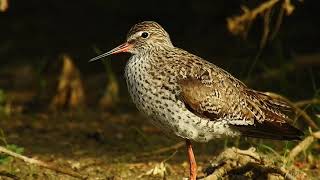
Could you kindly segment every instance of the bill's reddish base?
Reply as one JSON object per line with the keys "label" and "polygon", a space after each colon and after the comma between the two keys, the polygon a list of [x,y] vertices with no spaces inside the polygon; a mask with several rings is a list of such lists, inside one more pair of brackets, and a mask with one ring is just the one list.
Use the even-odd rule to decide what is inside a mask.
{"label": "bill's reddish base", "polygon": [[192,145],[190,140],[186,139],[186,144],[188,156],[190,169],[190,180],[196,180],[197,174],[197,167],[196,162],[192,148]]}

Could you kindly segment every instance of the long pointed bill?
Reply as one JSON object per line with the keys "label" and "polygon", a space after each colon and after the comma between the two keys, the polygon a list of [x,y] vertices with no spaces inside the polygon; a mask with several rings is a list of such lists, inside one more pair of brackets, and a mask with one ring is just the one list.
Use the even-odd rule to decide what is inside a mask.
{"label": "long pointed bill", "polygon": [[105,53],[93,58],[88,61],[90,62],[95,61],[110,55],[113,54],[115,54],[123,52],[128,52],[128,51],[132,46],[132,45],[126,42],[127,43],[124,43],[113,49]]}

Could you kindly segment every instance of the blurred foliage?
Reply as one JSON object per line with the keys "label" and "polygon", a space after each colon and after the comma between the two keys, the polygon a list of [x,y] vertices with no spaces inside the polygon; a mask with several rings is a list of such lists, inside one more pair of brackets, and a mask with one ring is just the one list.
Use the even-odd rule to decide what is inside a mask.
{"label": "blurred foliage", "polygon": [[[22,154],[24,152],[24,148],[22,147],[20,147],[14,144],[9,144],[5,146],[3,146],[7,149],[18,154]],[[0,165],[2,165],[8,163],[12,160],[12,157],[8,155],[0,154]]]}
{"label": "blurred foliage", "polygon": [[[8,144],[6,139],[5,136],[5,135],[2,129],[0,129],[0,142],[5,145],[4,146],[5,148],[16,153],[21,154],[24,152],[24,148],[22,147],[20,147],[14,144]],[[12,157],[6,154],[1,154],[0,152],[0,165],[2,165],[8,163],[12,160]]]}

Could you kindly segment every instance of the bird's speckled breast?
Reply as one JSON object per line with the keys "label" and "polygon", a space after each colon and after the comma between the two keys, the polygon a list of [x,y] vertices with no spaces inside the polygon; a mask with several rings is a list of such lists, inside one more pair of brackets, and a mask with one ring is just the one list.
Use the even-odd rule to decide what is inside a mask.
{"label": "bird's speckled breast", "polygon": [[[185,106],[183,102],[179,100],[179,89],[176,77],[178,76],[170,74],[170,68],[166,67],[156,66],[154,64],[147,55],[142,56],[134,55],[130,59],[126,66],[125,75],[128,89],[134,103],[140,111],[148,116],[154,124],[169,133],[173,133],[181,137],[201,142],[205,142],[211,139],[225,134],[228,129],[223,121],[219,122],[213,122],[208,119],[200,117],[189,111]],[[161,69],[157,69],[157,67],[161,67]]]}

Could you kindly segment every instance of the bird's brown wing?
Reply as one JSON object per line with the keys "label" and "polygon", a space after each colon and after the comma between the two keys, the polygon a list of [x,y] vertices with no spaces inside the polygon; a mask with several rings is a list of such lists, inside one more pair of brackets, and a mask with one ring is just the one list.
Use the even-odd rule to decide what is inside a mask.
{"label": "bird's brown wing", "polygon": [[213,121],[225,120],[233,128],[239,131],[245,136],[262,138],[279,139],[285,139],[289,140],[298,139],[302,134],[299,130],[288,124],[288,118],[282,111],[283,109],[287,109],[287,105],[283,102],[274,100],[270,97],[260,92],[248,89],[245,86],[241,87],[237,87],[232,84],[232,82],[225,79],[216,83],[206,83],[199,79],[195,78],[187,78],[179,80],[180,90],[180,98],[188,109],[195,114],[201,117],[205,117],[210,119]]}
{"label": "bird's brown wing", "polygon": [[254,124],[254,117],[260,113],[260,116],[263,116],[259,108],[253,103],[249,100],[249,105],[244,97],[245,96],[241,97],[241,92],[229,83],[227,81],[223,81],[215,83],[205,83],[201,80],[196,78],[186,78],[179,81],[180,89],[180,98],[185,104],[188,109],[194,113],[200,116],[209,118],[212,120],[228,120],[229,124],[241,125],[245,125]]}

